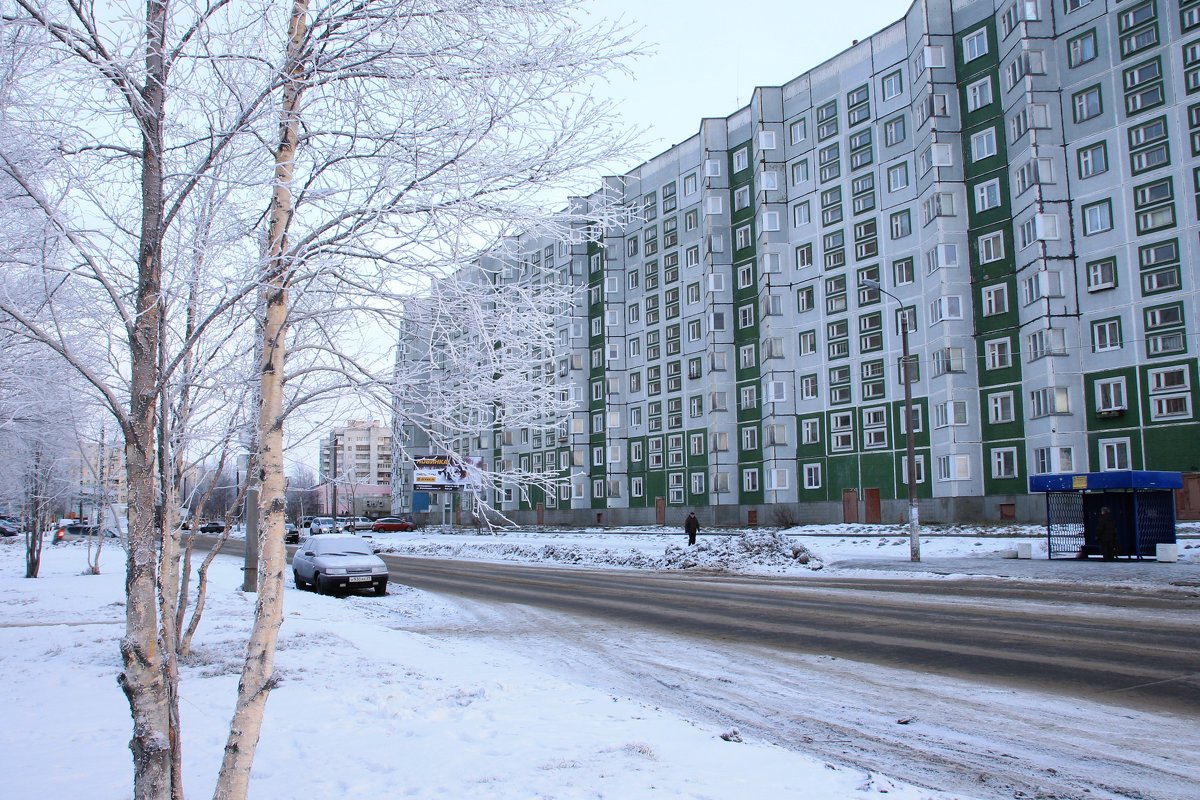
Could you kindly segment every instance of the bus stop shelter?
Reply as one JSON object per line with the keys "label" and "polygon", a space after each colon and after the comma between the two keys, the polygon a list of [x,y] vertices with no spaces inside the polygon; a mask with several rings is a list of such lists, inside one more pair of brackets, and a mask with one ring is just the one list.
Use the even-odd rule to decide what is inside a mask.
{"label": "bus stop shelter", "polygon": [[1117,555],[1137,558],[1156,557],[1158,545],[1176,543],[1174,490],[1182,488],[1182,473],[1138,470],[1039,475],[1029,477],[1029,491],[1046,493],[1048,550],[1048,558],[1083,558],[1102,553],[1096,533],[1102,509],[1107,508],[1115,520],[1117,532]]}

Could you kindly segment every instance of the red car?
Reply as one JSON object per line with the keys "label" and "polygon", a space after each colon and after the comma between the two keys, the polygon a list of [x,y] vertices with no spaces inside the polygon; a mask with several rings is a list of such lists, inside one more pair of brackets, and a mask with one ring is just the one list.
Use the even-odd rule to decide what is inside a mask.
{"label": "red car", "polygon": [[407,532],[415,530],[417,526],[412,521],[408,519],[390,517],[376,520],[371,527],[372,532]]}

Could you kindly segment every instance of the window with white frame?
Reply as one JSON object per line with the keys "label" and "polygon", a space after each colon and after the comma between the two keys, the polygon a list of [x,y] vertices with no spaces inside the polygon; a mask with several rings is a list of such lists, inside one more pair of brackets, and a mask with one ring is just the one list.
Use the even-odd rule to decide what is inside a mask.
{"label": "window with white frame", "polygon": [[948,401],[934,405],[934,425],[938,428],[953,426],[962,426],[968,424],[968,405],[966,401]]}
{"label": "window with white frame", "polygon": [[984,316],[993,316],[1006,313],[1009,309],[1007,284],[999,284],[983,287],[981,291],[982,303],[982,311]]}
{"label": "window with white frame", "polygon": [[742,469],[742,490],[745,492],[758,492],[760,487],[759,480],[759,470],[755,468]]}
{"label": "window with white frame", "polygon": [[1012,366],[1012,348],[1010,339],[1006,338],[990,340],[985,342],[985,364],[987,369],[992,370],[1003,369]]}
{"label": "window with white frame", "polygon": [[1087,263],[1087,291],[1092,292],[1114,288],[1117,284],[1117,271],[1115,258],[1107,258],[1098,261]]}
{"label": "window with white frame", "polygon": [[806,445],[820,443],[820,422],[818,418],[808,418],[801,420],[800,424],[801,436],[801,443]]}
{"label": "window with white frame", "polygon": [[962,44],[963,58],[964,62],[969,62],[987,54],[988,50],[987,29],[981,28],[964,37]]}
{"label": "window with white frame", "polygon": [[1009,423],[1015,420],[1015,399],[1012,391],[989,394],[988,399],[989,421],[993,424]]}
{"label": "window with white frame", "polygon": [[1038,418],[1053,415],[1064,415],[1070,413],[1069,392],[1066,387],[1056,387],[1052,386],[1030,391],[1030,405],[1028,412],[1030,418]]}
{"label": "window with white frame", "polygon": [[831,442],[830,447],[832,452],[844,452],[854,449],[853,424],[853,412],[838,412],[830,415],[830,436]]}
{"label": "window with white frame", "polygon": [[[913,460],[915,469],[916,477],[915,484],[922,484],[926,482],[925,467],[925,455],[915,455]],[[908,459],[906,457],[900,460],[901,478],[901,482],[906,486],[909,481],[908,477],[909,469]]]}
{"label": "window with white frame", "polygon": [[1100,439],[1098,445],[1101,471],[1130,470],[1131,466],[1130,440],[1126,437],[1116,439]]}
{"label": "window with white frame", "polygon": [[804,488],[809,490],[821,488],[822,482],[822,469],[821,464],[816,463],[803,464]]}
{"label": "window with white frame", "polygon": [[972,156],[972,161],[978,161],[996,155],[997,151],[997,141],[995,128],[989,128],[972,135],[970,140]]}
{"label": "window with white frame", "polygon": [[995,208],[1002,204],[999,179],[993,179],[974,187],[975,207],[976,212],[979,213]]}
{"label": "window with white frame", "polygon": [[1122,349],[1121,318],[1115,318],[1092,322],[1092,344],[1094,352],[1099,352]]}
{"label": "window with white frame", "polygon": [[1125,378],[1121,377],[1112,377],[1114,378],[1099,379],[1094,382],[1094,388],[1096,408],[1098,412],[1109,412],[1126,410],[1127,406]]}
{"label": "window with white frame", "polygon": [[992,479],[1010,479],[1018,477],[1017,449],[1013,447],[993,448],[991,454],[992,470],[991,468]]}
{"label": "window with white frame", "polygon": [[1110,199],[1098,202],[1086,205],[1082,207],[1083,225],[1083,235],[1089,236],[1112,230],[1113,226],[1113,219]]}
{"label": "window with white frame", "polygon": [[970,459],[968,455],[957,454],[940,456],[937,460],[938,476],[939,481],[970,480]]}
{"label": "window with white frame", "polygon": [[966,88],[966,94],[967,108],[968,112],[975,111],[990,104],[993,100],[992,80],[989,76],[969,84]]}

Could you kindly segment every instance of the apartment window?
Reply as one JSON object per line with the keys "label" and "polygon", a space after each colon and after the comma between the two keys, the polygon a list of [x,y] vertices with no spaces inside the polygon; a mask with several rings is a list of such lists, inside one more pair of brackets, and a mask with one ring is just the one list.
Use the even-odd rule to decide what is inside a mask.
{"label": "apartment window", "polygon": [[934,406],[935,427],[940,428],[951,426],[962,426],[968,424],[968,404],[964,401],[948,401]]}
{"label": "apartment window", "polygon": [[742,490],[749,493],[759,491],[759,471],[756,467],[742,470]]}
{"label": "apartment window", "polygon": [[966,455],[945,455],[937,458],[938,479],[942,481],[967,480],[970,478],[970,457]]}
{"label": "apartment window", "polygon": [[1149,370],[1148,375],[1151,419],[1156,421],[1192,417],[1189,367],[1182,365],[1178,366]]}
{"label": "apartment window", "polygon": [[1083,206],[1082,211],[1084,236],[1089,236],[1112,230],[1113,222],[1111,206],[1111,200],[1105,200]]}
{"label": "apartment window", "polygon": [[1066,354],[1065,341],[1065,334],[1063,329],[1053,328],[1049,328],[1031,332],[1027,337],[1027,342],[1030,362],[1049,356],[1060,356]]}
{"label": "apartment window", "polygon": [[1072,96],[1073,117],[1075,122],[1079,123],[1098,116],[1102,113],[1102,98],[1100,85],[1095,85],[1077,93]]}
{"label": "apartment window", "polygon": [[1081,179],[1089,178],[1107,172],[1108,168],[1107,147],[1106,142],[1102,141],[1079,149],[1077,153],[1078,174]]}
{"label": "apartment window", "polygon": [[1067,388],[1063,387],[1048,387],[1031,391],[1029,414],[1031,418],[1038,418],[1053,415],[1064,415],[1070,413],[1069,396]]}
{"label": "apartment window", "polygon": [[1092,348],[1094,352],[1098,352],[1121,349],[1122,345],[1121,322],[1119,318],[1096,321],[1092,323]]}
{"label": "apartment window", "polygon": [[1005,313],[1009,310],[1008,297],[1008,284],[999,284],[992,286],[984,287],[981,291],[983,316],[992,316]]}
{"label": "apartment window", "polygon": [[893,282],[895,286],[907,285],[913,283],[915,279],[914,259],[911,257],[893,261]]}
{"label": "apartment window", "polygon": [[1174,226],[1176,222],[1173,202],[1174,198],[1172,178],[1167,177],[1153,182],[1136,186],[1134,190],[1135,224],[1139,235],[1153,232]]}
{"label": "apartment window", "polygon": [[975,197],[975,209],[977,213],[981,213],[1001,205],[1001,196],[999,179],[993,179],[975,187],[974,191]]}
{"label": "apartment window", "polygon": [[789,137],[790,143],[794,145],[804,141],[807,137],[807,120],[803,117],[790,123],[789,128]]}
{"label": "apartment window", "polygon": [[890,238],[893,240],[906,237],[912,233],[911,218],[910,210],[906,209],[892,214],[889,219],[890,225]]}
{"label": "apartment window", "polygon": [[998,231],[993,233],[980,236],[977,240],[978,254],[979,260],[981,264],[994,262],[1003,258],[1005,254],[1004,241],[1004,235],[1002,231]]}
{"label": "apartment window", "polygon": [[966,88],[966,100],[968,112],[975,111],[990,104],[993,100],[992,80],[990,76],[969,84]]}
{"label": "apartment window", "polygon": [[944,347],[936,349],[933,353],[932,362],[933,373],[935,377],[949,373],[960,373],[965,371],[964,364],[964,350],[960,347]]}
{"label": "apartment window", "polygon": [[1097,412],[1109,412],[1125,410],[1127,408],[1125,379],[1121,377],[1097,380],[1094,383],[1096,407]]}
{"label": "apartment window", "polygon": [[1120,33],[1120,50],[1122,59],[1156,45],[1159,41],[1154,0],[1148,0],[1133,7],[1118,15],[1118,29]]}
{"label": "apartment window", "polygon": [[804,488],[809,490],[814,489],[819,489],[821,486],[821,465],[818,463],[804,464],[802,468],[803,472]]}
{"label": "apartment window", "polygon": [[1087,263],[1087,288],[1089,292],[1113,288],[1117,285],[1117,278],[1116,261],[1113,257],[1098,261]]}
{"label": "apartment window", "polygon": [[986,29],[980,29],[964,37],[962,44],[963,58],[964,62],[968,62],[988,54],[988,48],[987,33]]}
{"label": "apartment window", "polygon": [[905,117],[901,115],[884,122],[885,145],[891,147],[899,144],[904,141],[906,137],[905,122]]}
{"label": "apartment window", "polygon": [[1017,448],[994,448],[991,452],[991,475],[993,479],[1010,479],[1018,477],[1017,460]]}
{"label": "apartment window", "polygon": [[838,412],[830,415],[830,449],[834,452],[843,452],[852,450],[854,446],[853,427],[853,412]]}
{"label": "apartment window", "polygon": [[1160,105],[1164,102],[1164,90],[1162,76],[1161,60],[1156,58],[1123,71],[1126,112],[1129,116]]}
{"label": "apartment window", "polygon": [[1068,64],[1071,69],[1096,59],[1098,54],[1096,29],[1092,29],[1068,40],[1067,44],[1068,58]]}
{"label": "apartment window", "polygon": [[889,192],[895,192],[905,188],[909,185],[909,179],[907,162],[900,162],[887,169],[888,186]]}
{"label": "apartment window", "polygon": [[1011,341],[1007,338],[985,341],[985,365],[988,370],[1003,369],[1012,366],[1012,352]]}
{"label": "apartment window", "polygon": [[1012,422],[1015,418],[1015,402],[1014,393],[1010,391],[992,394],[988,396],[989,419],[992,424],[999,424]]}
{"label": "apartment window", "polygon": [[1120,439],[1103,439],[1098,442],[1101,471],[1129,470],[1131,462],[1130,453],[1130,441],[1127,437]]}
{"label": "apartment window", "polygon": [[734,190],[733,207],[733,211],[737,212],[750,206],[750,190],[749,186],[743,186]]}
{"label": "apartment window", "polygon": [[971,143],[972,161],[978,161],[996,155],[997,149],[996,133],[995,128],[989,128],[971,136]]}
{"label": "apartment window", "polygon": [[791,167],[791,181],[794,186],[808,181],[810,176],[809,169],[809,163],[807,159],[802,159],[793,163]]}
{"label": "apartment window", "polygon": [[930,304],[930,325],[937,324],[945,320],[953,320],[962,319],[962,307],[961,296],[944,296],[936,299]]}

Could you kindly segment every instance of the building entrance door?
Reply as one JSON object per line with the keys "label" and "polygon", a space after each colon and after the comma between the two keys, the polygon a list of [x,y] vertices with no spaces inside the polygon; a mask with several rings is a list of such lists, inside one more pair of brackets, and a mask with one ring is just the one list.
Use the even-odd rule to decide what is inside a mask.
{"label": "building entrance door", "polygon": [[845,523],[857,523],[859,520],[858,507],[858,495],[856,489],[844,489],[842,495],[843,519]]}

